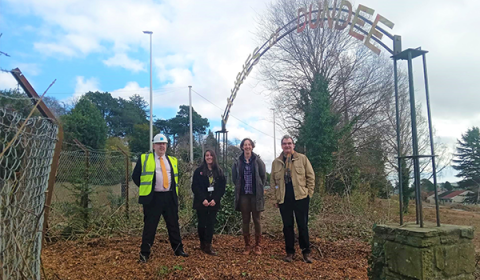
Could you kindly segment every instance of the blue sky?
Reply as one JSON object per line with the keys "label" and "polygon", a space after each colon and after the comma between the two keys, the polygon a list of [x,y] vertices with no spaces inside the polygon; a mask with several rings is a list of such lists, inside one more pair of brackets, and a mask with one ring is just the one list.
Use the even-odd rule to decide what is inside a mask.
{"label": "blue sky", "polygon": [[[163,118],[172,118],[181,104],[188,104],[188,86],[215,104],[209,103],[193,92],[193,106],[203,116],[209,118],[213,131],[220,127],[220,119],[235,78],[246,58],[259,43],[254,36],[258,19],[266,10],[268,0],[214,0],[204,1],[182,0],[159,1],[147,0],[99,0],[95,1],[67,0],[0,0],[0,49],[11,57],[0,56],[0,69],[20,68],[37,91],[41,94],[53,80],[58,79],[47,95],[68,102],[91,90],[109,91],[116,97],[127,98],[136,92],[149,101],[149,37],[141,31],[153,30],[153,65],[154,115]],[[476,35],[480,21],[474,12],[480,10],[480,3],[474,0],[452,1],[443,0],[403,1],[365,0],[359,3],[352,2],[355,8],[360,3],[374,9],[396,24],[393,33],[402,35],[404,48],[421,46],[430,51],[428,57],[433,119],[437,136],[452,152],[456,141],[469,127],[480,124],[478,105],[480,101],[476,81],[480,72],[480,60],[476,48],[479,40]],[[268,166],[273,158],[273,133],[270,96],[258,81],[254,70],[242,87],[232,109],[228,125],[229,139],[251,137],[257,141],[256,151],[261,154]],[[0,73],[0,88],[16,87],[16,83],[8,73]],[[443,174],[443,180],[456,181],[452,170]],[[416,73],[416,79],[421,79],[421,73]],[[277,139],[283,133],[277,130]],[[248,127],[236,118],[248,123]]]}

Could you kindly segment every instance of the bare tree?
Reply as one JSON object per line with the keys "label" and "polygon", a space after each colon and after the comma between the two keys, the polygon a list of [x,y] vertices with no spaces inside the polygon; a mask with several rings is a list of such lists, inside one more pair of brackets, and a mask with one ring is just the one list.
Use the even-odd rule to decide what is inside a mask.
{"label": "bare tree", "polygon": [[[365,47],[360,41],[352,37],[345,31],[340,31],[326,28],[306,29],[301,33],[292,32],[279,41],[265,54],[261,61],[260,79],[266,82],[267,88],[274,93],[274,106],[278,109],[279,115],[283,122],[283,126],[291,135],[296,135],[303,122],[302,98],[300,94],[301,89],[308,88],[316,74],[320,74],[328,83],[331,97],[332,111],[342,115],[342,124],[347,125],[354,119],[353,134],[367,126],[368,121],[380,107],[382,100],[393,92],[392,73],[391,63],[383,56],[378,56]],[[296,17],[298,7],[305,7],[311,3],[303,0],[292,1],[288,0],[281,0],[271,5],[266,15],[262,16],[259,21],[260,28],[257,34],[260,40],[266,41],[277,28],[283,26]]]}
{"label": "bare tree", "polygon": [[[316,75],[321,75],[328,83],[332,111],[342,117],[338,129],[349,126],[348,133],[340,139],[334,168],[328,176],[334,176],[346,185],[345,190],[348,194],[352,183],[350,180],[351,166],[359,164],[359,159],[355,157],[366,147],[371,147],[372,141],[380,141],[381,145],[377,148],[382,150],[385,157],[385,171],[387,175],[398,170],[396,157],[397,152],[393,68],[391,59],[384,55],[377,55],[364,46],[362,42],[350,36],[347,31],[325,28],[307,29],[300,33],[293,31],[277,42],[269,51],[264,54],[260,63],[260,79],[272,94],[273,105],[277,110],[283,128],[294,136],[298,136],[298,131],[303,125],[305,113],[305,89],[309,88]],[[259,25],[257,36],[261,43],[267,41],[276,30],[296,18],[299,7],[308,7],[312,1],[300,0],[280,0],[270,5],[268,11],[258,19]],[[402,155],[412,155],[410,115],[408,99],[408,82],[404,73],[399,75],[401,117]],[[419,148],[421,154],[429,154],[428,126],[425,118],[419,113],[417,119],[418,124]],[[437,162],[437,168],[442,168],[448,160],[444,155],[446,150],[444,146],[438,144],[435,151],[443,155]],[[421,170],[428,172],[429,159],[422,159]]]}

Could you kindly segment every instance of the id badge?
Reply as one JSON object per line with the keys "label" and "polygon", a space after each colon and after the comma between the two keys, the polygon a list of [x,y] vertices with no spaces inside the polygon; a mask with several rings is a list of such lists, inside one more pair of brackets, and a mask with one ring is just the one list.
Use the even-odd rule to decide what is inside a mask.
{"label": "id badge", "polygon": [[212,186],[211,186],[207,188],[208,193],[209,192],[213,192],[214,191],[214,187]]}

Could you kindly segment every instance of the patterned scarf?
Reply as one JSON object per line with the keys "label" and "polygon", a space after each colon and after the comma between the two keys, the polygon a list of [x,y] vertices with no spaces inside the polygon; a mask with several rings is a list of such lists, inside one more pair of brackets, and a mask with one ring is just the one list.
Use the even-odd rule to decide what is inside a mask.
{"label": "patterned scarf", "polygon": [[285,176],[284,174],[285,180],[285,184],[291,183],[292,179],[291,176],[291,172],[293,163],[292,161],[293,153],[291,154],[286,155],[285,166]]}

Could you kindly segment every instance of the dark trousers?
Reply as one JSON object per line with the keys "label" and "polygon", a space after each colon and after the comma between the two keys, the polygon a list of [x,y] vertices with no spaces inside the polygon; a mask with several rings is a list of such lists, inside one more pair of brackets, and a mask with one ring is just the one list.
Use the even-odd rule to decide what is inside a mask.
{"label": "dark trousers", "polygon": [[261,218],[261,212],[256,211],[256,198],[254,194],[240,194],[240,208],[242,215],[242,229],[243,235],[250,235],[249,228],[250,230],[250,218],[253,217],[253,221],[255,229],[255,235],[261,235],[262,231],[260,222]]}
{"label": "dark trousers", "polygon": [[294,245],[295,241],[294,224],[294,215],[298,227],[299,237],[299,243],[302,253],[310,253],[310,248],[308,226],[309,196],[301,200],[295,200],[294,197],[285,197],[285,202],[279,205],[283,223],[283,230],[285,241],[285,248],[287,254],[291,254],[295,253]]}
{"label": "dark trousers", "polygon": [[218,210],[211,210],[207,208],[208,209],[201,209],[197,210],[198,224],[198,233],[200,241],[206,244],[211,244],[212,242],[214,230],[214,226],[216,222],[216,215],[217,217]]}
{"label": "dark trousers", "polygon": [[161,216],[163,215],[168,232],[170,242],[173,250],[183,249],[183,247],[180,234],[178,218],[178,209],[174,202],[173,192],[154,192],[152,201],[148,204],[143,206],[144,218],[144,225],[142,237],[141,252],[142,255],[149,256],[153,245],[158,224]]}

